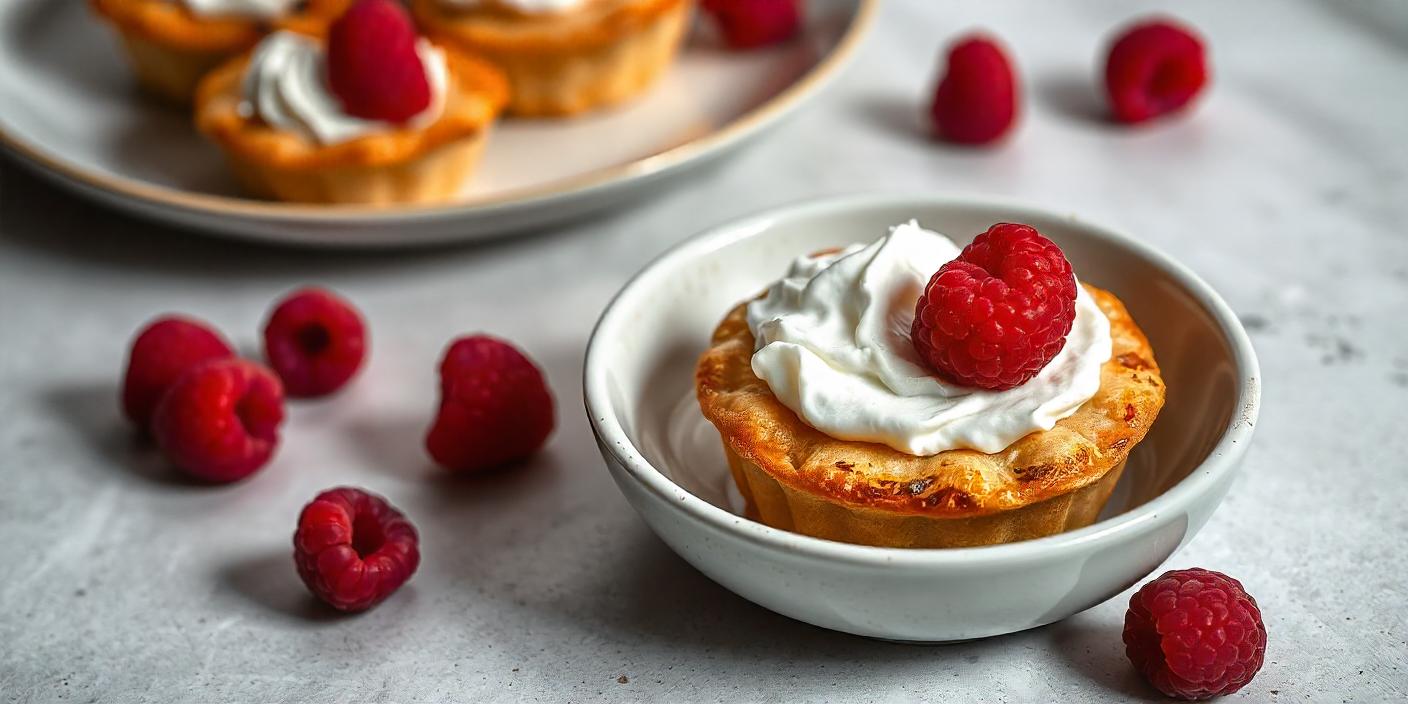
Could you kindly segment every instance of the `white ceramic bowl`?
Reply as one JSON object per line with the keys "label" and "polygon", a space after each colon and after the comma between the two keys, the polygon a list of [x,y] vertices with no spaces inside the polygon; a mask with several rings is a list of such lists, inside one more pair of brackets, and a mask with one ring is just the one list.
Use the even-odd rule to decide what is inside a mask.
{"label": "white ceramic bowl", "polygon": [[[584,376],[586,409],[607,466],[626,498],[667,544],[710,578],[766,608],[821,627],[878,638],[911,641],[948,641],[1004,634],[1050,623],[1100,603],[1144,578],[1197,533],[1226,494],[1250,440],[1258,411],[1259,373],[1253,349],[1237,318],[1217,294],[1187,268],[1128,235],[1067,216],[1006,202],[944,199],[924,196],[860,196],[786,207],[709,230],[664,254],[629,282],[606,309],[588,345]],[[1090,527],[1037,540],[987,547],[943,550],[878,548],[827,541],[768,527],[739,516],[730,498],[718,437],[693,405],[693,366],[718,321],[732,305],[764,288],[800,253],[877,238],[891,225],[911,219],[963,242],[998,221],[1031,223],[1061,246],[1083,279],[1118,294],[1149,336],[1169,387],[1167,403],[1149,435],[1131,454],[1130,467],[1100,521]]]}

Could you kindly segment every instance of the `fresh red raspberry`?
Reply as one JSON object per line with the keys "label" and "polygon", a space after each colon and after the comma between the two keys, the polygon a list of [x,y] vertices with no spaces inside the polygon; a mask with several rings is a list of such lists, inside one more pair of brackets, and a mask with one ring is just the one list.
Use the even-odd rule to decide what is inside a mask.
{"label": "fresh red raspberry", "polygon": [[327,44],[328,83],[348,114],[367,119],[401,123],[421,113],[431,104],[432,94],[425,68],[416,49],[418,36],[412,20],[404,8],[393,0],[360,0],[330,26]]}
{"label": "fresh red raspberry", "polygon": [[960,144],[980,145],[996,141],[1010,131],[1016,120],[1019,107],[1019,87],[1014,69],[1005,52],[995,40],[981,35],[968,35],[952,46],[948,54],[946,70],[937,87],[930,111],[935,134],[943,139]]}
{"label": "fresh red raspberry", "polygon": [[383,601],[403,585],[416,571],[420,560],[417,532],[405,516],[379,496],[355,488],[341,487],[323,492],[303,508],[293,540],[295,564],[300,577],[313,594],[338,610],[349,612],[363,611]]}
{"label": "fresh red raspberry", "polygon": [[1253,678],[1263,664],[1267,636],[1258,605],[1237,580],[1215,571],[1197,568],[1167,572],[1132,595],[1122,635],[1130,662],[1156,688],[1167,696],[1193,700],[1235,693]]}
{"label": "fresh red raspberry", "polygon": [[334,392],[350,380],[360,368],[366,353],[366,330],[361,316],[347,301],[326,290],[315,288],[305,288],[288,295],[277,305],[264,329],[265,354],[271,366],[281,379],[289,395],[300,397],[316,397]]}
{"label": "fresh red raspberry", "polygon": [[133,341],[129,355],[122,393],[122,404],[125,415],[134,423],[144,429],[149,429],[154,411],[167,389],[180,375],[191,367],[207,360],[234,356],[233,350],[217,332],[203,322],[179,316],[164,316],[148,324]]}
{"label": "fresh red raspberry", "polygon": [[918,355],[944,377],[959,384],[993,390],[1011,389],[1034,377],[1063,347],[1074,320],[1077,285],[1070,265],[1059,248],[1030,226],[999,222],[973,240],[957,258],[945,264],[931,278],[916,305],[911,334]]}
{"label": "fresh red raspberry", "polygon": [[526,356],[507,342],[483,335],[458,338],[448,349],[440,367],[442,399],[438,414],[426,440],[428,452],[436,462],[455,472],[474,472],[510,463],[531,456],[544,442],[554,427],[554,402],[541,372]]}
{"label": "fresh red raspberry", "polygon": [[745,49],[759,47],[781,42],[793,37],[801,27],[803,11],[800,0],[703,0],[702,8],[713,17],[727,45],[736,49]]}
{"label": "fresh red raspberry", "polygon": [[194,476],[212,482],[232,482],[250,475],[268,462],[278,444],[278,429],[284,417],[283,390],[276,376],[260,365],[236,357],[208,361],[190,369],[169,388],[153,416],[153,431],[160,448],[177,467]]}
{"label": "fresh red raspberry", "polygon": [[1105,69],[1106,91],[1116,120],[1127,123],[1136,123],[1183,108],[1201,91],[1208,79],[1207,62],[1203,43],[1191,30],[1170,20],[1152,20],[1135,25],[1122,33],[1110,48]]}

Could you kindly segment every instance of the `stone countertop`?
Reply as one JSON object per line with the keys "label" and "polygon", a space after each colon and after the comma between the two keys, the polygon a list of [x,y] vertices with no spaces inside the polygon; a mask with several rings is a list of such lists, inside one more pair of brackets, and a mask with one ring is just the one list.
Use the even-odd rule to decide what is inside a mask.
{"label": "stone countertop", "polygon": [[[769,613],[716,586],[669,551],[630,510],[604,471],[582,413],[579,381],[584,343],[599,310],[626,278],[659,252],[708,225],[786,202],[865,189],[1008,195],[1115,224],[1175,255],[1219,289],[1251,330],[1264,373],[1264,411],[1244,472],[1207,528],[1167,567],[1205,566],[1238,576],[1264,607],[1270,639],[1265,669],[1240,696],[1249,701],[1387,701],[1408,697],[1408,520],[1401,506],[1408,489],[1408,323],[1408,28],[1390,3],[1180,2],[1176,12],[1208,36],[1215,86],[1193,116],[1133,131],[1103,123],[1090,78],[1106,32],[1149,9],[1129,3],[949,3],[891,0],[847,74],[804,112],[744,152],[627,210],[528,236],[468,247],[387,254],[288,251],[214,240],[127,218],[55,189],[6,162],[0,172],[0,686],[3,701],[443,701],[448,700],[1103,701],[1151,696],[1125,661],[1119,634],[1128,593],[1058,624],[1014,635],[943,647],[899,646],[828,632]],[[116,410],[116,386],[130,334],[154,314],[178,309],[213,321],[250,352],[270,300],[304,282],[331,285],[360,305],[371,323],[374,352],[362,377],[335,401],[293,404],[277,460],[250,481],[217,489],[184,484],[133,441]],[[478,329],[514,339],[543,364],[559,401],[560,426],[547,449],[526,468],[473,481],[449,481],[430,466],[419,445],[433,407],[434,364],[449,338]],[[387,495],[423,532],[424,565],[409,586],[374,611],[351,619],[331,615],[308,598],[292,569],[289,540],[299,508],[321,488],[356,484]],[[991,152],[946,148],[923,139],[915,116],[944,41],[974,25],[997,31],[1015,52],[1027,92],[1023,126],[1011,142]]]}

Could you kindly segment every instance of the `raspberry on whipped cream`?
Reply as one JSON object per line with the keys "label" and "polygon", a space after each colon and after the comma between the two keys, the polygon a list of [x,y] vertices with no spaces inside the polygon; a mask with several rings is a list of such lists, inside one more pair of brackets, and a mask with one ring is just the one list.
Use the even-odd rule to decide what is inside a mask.
{"label": "raspberry on whipped cream", "polygon": [[771,286],[766,296],[748,304],[747,322],[757,344],[750,364],[755,374],[766,382],[777,399],[817,430],[839,439],[879,443],[912,455],[925,456],[957,448],[997,453],[1031,432],[1050,429],[1060,420],[1071,415],[1099,390],[1102,365],[1110,359],[1112,347],[1109,322],[1083,287],[1078,290],[1073,324],[1063,349],[1030,380],[1014,388],[998,391],[959,386],[937,378],[918,356],[910,337],[916,303],[933,273],[961,253],[951,240],[911,222],[893,227],[889,234],[866,246],[853,245],[836,253],[799,258],[785,277]]}

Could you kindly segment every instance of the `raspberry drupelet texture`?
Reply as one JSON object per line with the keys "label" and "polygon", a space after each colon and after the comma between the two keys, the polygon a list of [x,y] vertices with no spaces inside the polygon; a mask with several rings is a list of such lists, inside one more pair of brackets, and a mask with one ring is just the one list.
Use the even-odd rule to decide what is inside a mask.
{"label": "raspberry drupelet texture", "polygon": [[993,142],[1007,134],[1016,121],[1019,107],[1019,87],[1015,72],[1005,52],[995,40],[981,35],[970,35],[953,44],[948,54],[945,72],[937,87],[930,112],[935,134],[942,139],[960,144],[979,145]]}
{"label": "raspberry drupelet texture", "polygon": [[394,0],[360,0],[330,27],[327,43],[328,84],[348,114],[365,119],[404,122],[424,111],[432,103],[432,90],[417,48],[418,36],[413,22],[406,10]]}
{"label": "raspberry drupelet texture", "polygon": [[381,602],[402,586],[417,569],[420,559],[417,532],[404,515],[380,497],[355,488],[341,487],[322,492],[302,510],[293,540],[295,564],[300,578],[314,595],[338,610],[349,612],[363,611]]}
{"label": "raspberry drupelet texture", "polygon": [[554,426],[554,402],[541,372],[525,355],[508,343],[485,335],[476,335],[458,339],[448,348],[440,367],[442,398],[438,414],[426,439],[428,452],[437,463],[455,472],[471,472],[492,468],[523,459],[532,454],[546,441]]}
{"label": "raspberry drupelet texture", "polygon": [[289,396],[314,397],[329,394],[339,389],[353,377],[363,362],[367,346],[365,325],[361,316],[347,301],[326,290],[314,288],[307,288],[295,292],[283,299],[274,310],[264,330],[265,353],[269,363],[281,379]]}
{"label": "raspberry drupelet texture", "polygon": [[994,390],[1012,389],[1032,378],[1061,351],[1074,320],[1077,286],[1071,267],[1059,248],[1030,226],[1000,222],[978,236],[955,258],[933,275],[917,302],[911,334],[917,352],[941,377],[961,385]]}
{"label": "raspberry drupelet texture", "polygon": [[1137,670],[1157,689],[1166,695],[1185,699],[1203,699],[1237,692],[1255,676],[1263,664],[1267,637],[1258,605],[1237,580],[1215,571],[1197,568],[1167,572],[1144,586],[1132,596],[1125,620],[1123,635],[1127,655]]}
{"label": "raspberry drupelet texture", "polygon": [[133,423],[144,429],[149,429],[153,413],[169,386],[191,367],[208,360],[234,356],[233,350],[217,332],[201,321],[178,316],[164,316],[149,323],[133,341],[129,354],[122,392],[122,405],[124,413]]}
{"label": "raspberry drupelet texture", "polygon": [[794,36],[801,26],[803,10],[801,0],[703,0],[701,8],[713,18],[728,46],[737,49],[755,48],[784,41]]}
{"label": "raspberry drupelet texture", "polygon": [[186,473],[209,482],[232,482],[250,475],[268,462],[278,444],[278,429],[284,417],[283,390],[276,376],[260,365],[236,358],[210,360],[190,369],[172,385],[157,408],[153,420],[153,432],[159,446],[170,461]]}
{"label": "raspberry drupelet texture", "polygon": [[1189,29],[1170,20],[1154,20],[1138,24],[1126,30],[1118,37],[1109,50],[1105,70],[1105,87],[1114,118],[1120,122],[1137,123],[1180,109],[1189,104],[1203,89],[1208,79],[1207,61],[1203,42]]}

